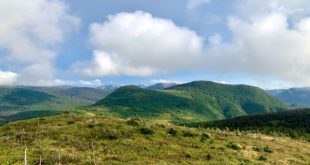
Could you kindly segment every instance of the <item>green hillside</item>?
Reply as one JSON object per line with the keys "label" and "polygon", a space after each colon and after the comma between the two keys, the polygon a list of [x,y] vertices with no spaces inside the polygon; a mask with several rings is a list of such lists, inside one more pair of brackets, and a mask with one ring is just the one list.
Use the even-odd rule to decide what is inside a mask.
{"label": "green hillside", "polygon": [[11,88],[13,89],[9,89],[5,90],[5,94],[3,91],[2,95],[3,94],[0,100],[2,104],[21,105],[32,105],[41,103],[51,101],[54,99],[56,99],[56,97],[52,95],[46,93],[35,91],[19,88]]}
{"label": "green hillside", "polygon": [[85,99],[86,100],[93,102],[95,102],[103,98],[112,92],[112,91],[105,90],[96,88],[84,87],[72,87],[72,88],[57,90],[58,91],[54,91],[54,93],[66,96],[73,98]]}
{"label": "green hillside", "polygon": [[161,91],[152,91],[144,89],[134,86],[126,86],[118,89],[114,92],[105,98],[97,102],[94,106],[101,106],[103,105],[107,107],[111,110],[111,113],[115,113],[123,117],[139,116],[147,118],[160,118],[168,115],[168,118],[171,118],[176,121],[180,119],[184,119],[195,120],[199,119],[203,120],[217,118],[216,114],[205,110],[204,106],[200,103],[196,102],[192,99],[180,97]]}
{"label": "green hillside", "polygon": [[283,112],[272,113],[255,115],[245,116],[225,120],[206,122],[189,124],[188,126],[195,127],[216,128],[236,130],[252,132],[258,132],[271,135],[282,136],[287,136],[293,138],[304,139],[310,142],[310,109],[303,109],[299,110],[294,110]]}
{"label": "green hillside", "polygon": [[54,115],[58,114],[62,111],[69,110],[81,105],[87,105],[91,104],[88,101],[59,95],[55,95],[48,93],[27,89],[16,87],[0,87],[0,123],[5,123],[6,121],[10,121],[30,118],[35,117]]}
{"label": "green hillside", "polygon": [[227,85],[204,81],[199,81],[190,83],[179,85],[160,91],[152,91],[133,86],[122,87],[95,104],[96,107],[103,107],[104,110],[122,117],[129,117],[135,115],[148,118],[163,118],[177,122],[204,120],[213,120],[229,118],[244,115],[262,113],[282,111],[289,109],[287,105],[270,96],[260,89],[255,87],[243,85]]}
{"label": "green hillside", "polygon": [[259,134],[246,134],[207,129],[200,129],[181,127],[175,126],[171,124],[153,124],[136,119],[124,120],[116,118],[88,115],[79,116],[71,114],[64,114],[60,116],[14,122],[8,124],[4,126],[0,127],[0,165],[24,164],[24,146],[27,146],[27,156],[28,164],[39,164],[40,157],[43,164],[61,164],[65,165],[86,164],[281,164],[285,165],[294,164],[309,164],[310,160],[310,146],[308,142],[279,138],[270,137]]}

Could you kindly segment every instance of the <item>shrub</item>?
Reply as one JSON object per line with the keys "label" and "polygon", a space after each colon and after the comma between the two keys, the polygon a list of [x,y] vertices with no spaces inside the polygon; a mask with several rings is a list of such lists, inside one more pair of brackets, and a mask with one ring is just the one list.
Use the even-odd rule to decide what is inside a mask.
{"label": "shrub", "polygon": [[95,124],[93,123],[88,123],[87,127],[88,125],[88,128],[94,128],[95,126]]}
{"label": "shrub", "polygon": [[185,156],[185,157],[189,159],[192,158],[191,154],[190,153],[186,153]]}
{"label": "shrub", "polygon": [[154,134],[154,131],[151,129],[146,127],[142,127],[141,129],[140,127],[140,133],[144,135],[150,135]]}
{"label": "shrub", "polygon": [[268,145],[263,148],[264,152],[269,153],[273,153],[273,150],[270,149]]}
{"label": "shrub", "polygon": [[227,145],[227,147],[232,149],[235,150],[239,150],[242,148],[237,144],[236,144],[233,142],[229,142]]}
{"label": "shrub", "polygon": [[176,129],[172,128],[171,127],[168,131],[168,135],[169,134],[173,136],[176,136],[178,132]]}
{"label": "shrub", "polygon": [[127,122],[128,126],[129,125],[135,126],[144,125],[144,121],[141,119],[137,117],[136,117],[129,119]]}
{"label": "shrub", "polygon": [[117,131],[113,130],[111,131],[106,131],[104,136],[106,137],[104,138],[111,140],[115,140],[119,138],[120,136],[120,135]]}
{"label": "shrub", "polygon": [[69,125],[74,124],[76,122],[72,120],[71,120],[66,123]]}
{"label": "shrub", "polygon": [[205,133],[202,133],[200,140],[202,142],[203,142],[208,139],[210,139],[210,138],[209,134]]}
{"label": "shrub", "polygon": [[193,137],[198,136],[196,134],[188,130],[184,131],[183,132],[183,136],[186,137]]}
{"label": "shrub", "polygon": [[211,154],[209,152],[206,156],[206,160],[211,160],[212,158]]}
{"label": "shrub", "polygon": [[258,152],[262,151],[260,150],[262,149],[257,146],[253,146],[253,150]]}
{"label": "shrub", "polygon": [[262,155],[260,156],[259,156],[258,160],[262,161],[266,161],[268,159],[264,156]]}

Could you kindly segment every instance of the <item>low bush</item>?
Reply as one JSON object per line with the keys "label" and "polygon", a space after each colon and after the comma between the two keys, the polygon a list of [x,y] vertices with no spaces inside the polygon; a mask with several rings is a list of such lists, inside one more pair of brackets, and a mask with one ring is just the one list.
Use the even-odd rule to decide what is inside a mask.
{"label": "low bush", "polygon": [[193,132],[189,130],[184,130],[183,132],[183,136],[186,137],[194,137],[198,135]]}
{"label": "low bush", "polygon": [[242,148],[237,144],[233,143],[235,142],[230,142],[226,145],[229,149],[230,148],[234,150],[239,150]]}
{"label": "low bush", "polygon": [[168,135],[169,134],[173,136],[176,136],[178,132],[176,129],[172,128],[171,127],[168,131]]}
{"label": "low bush", "polygon": [[140,129],[140,133],[144,135],[150,135],[154,134],[154,132],[151,128],[143,127],[141,128]]}
{"label": "low bush", "polygon": [[269,153],[273,153],[273,150],[270,149],[268,145],[263,148],[264,152]]}

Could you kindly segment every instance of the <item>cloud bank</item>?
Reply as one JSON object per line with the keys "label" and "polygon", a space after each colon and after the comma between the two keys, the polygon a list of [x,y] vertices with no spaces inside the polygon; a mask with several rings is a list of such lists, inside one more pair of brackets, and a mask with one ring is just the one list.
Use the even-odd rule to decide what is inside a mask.
{"label": "cloud bank", "polygon": [[[308,11],[305,7],[306,3],[310,4],[308,1],[260,1],[258,6],[253,5],[256,1],[246,1],[242,0],[238,6],[238,13],[228,16],[227,23],[232,36],[232,42],[228,42],[214,45],[206,50],[208,56],[207,60],[209,61],[208,68],[216,71],[220,74],[224,74],[239,73],[244,74],[260,81],[271,80],[279,80],[297,86],[304,86],[310,84],[310,54],[310,48],[308,43],[310,43],[310,17],[307,16]],[[241,11],[240,7],[246,9]],[[242,12],[242,15],[237,14]]]}
{"label": "cloud bank", "polygon": [[69,10],[66,4],[60,0],[28,0],[26,1],[14,0],[8,1],[0,1],[0,50],[4,51],[5,53],[0,54],[1,59],[1,63],[5,64],[7,68],[11,69],[20,74],[18,82],[33,84],[40,81],[49,81],[54,79],[55,69],[53,65],[53,61],[57,56],[56,46],[64,40],[64,37],[67,32],[71,31],[77,27],[79,23],[79,19],[69,14]]}
{"label": "cloud bank", "polygon": [[12,85],[16,83],[18,75],[16,73],[5,71],[1,71],[0,69],[0,85]]}
{"label": "cloud bank", "polygon": [[109,16],[107,21],[102,23],[95,23],[90,26],[90,40],[94,47],[93,57],[92,61],[83,65],[80,65],[76,68],[87,67],[80,71],[83,75],[96,77],[116,75],[137,76],[149,76],[157,73],[161,73],[167,71],[172,71],[186,69],[193,67],[199,60],[203,49],[203,39],[194,32],[186,28],[175,25],[172,21],[165,19],[153,17],[151,14],[140,11],[132,13],[121,13]]}

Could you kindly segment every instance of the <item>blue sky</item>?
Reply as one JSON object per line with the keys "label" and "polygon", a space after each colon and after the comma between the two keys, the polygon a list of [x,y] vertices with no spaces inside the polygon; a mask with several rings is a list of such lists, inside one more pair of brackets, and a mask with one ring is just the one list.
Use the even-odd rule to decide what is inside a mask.
{"label": "blue sky", "polygon": [[310,81],[308,77],[310,70],[310,49],[307,44],[310,40],[310,19],[309,15],[310,3],[305,0],[189,0],[115,0],[111,1],[105,0],[32,0],[25,2],[18,0],[13,0],[9,2],[0,1],[0,17],[1,21],[0,36],[0,85],[65,85],[96,86],[106,84],[148,84],[156,82],[187,82],[195,80],[208,80],[226,83],[238,84],[242,83],[259,86],[265,88],[282,88],[296,86],[310,86]]}

